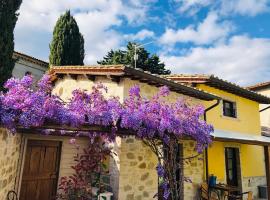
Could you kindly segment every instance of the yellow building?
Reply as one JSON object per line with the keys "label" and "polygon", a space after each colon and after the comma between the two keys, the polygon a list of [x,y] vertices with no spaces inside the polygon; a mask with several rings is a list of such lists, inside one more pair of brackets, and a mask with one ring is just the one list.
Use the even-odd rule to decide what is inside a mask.
{"label": "yellow building", "polygon": [[[269,142],[269,138],[261,136],[260,119],[259,104],[270,104],[270,99],[266,97],[234,84],[218,78],[214,76],[200,75],[171,75],[165,77],[180,83],[184,83],[214,94],[221,98],[217,105],[207,112],[206,117],[207,122],[213,125],[215,130],[213,134],[213,142],[206,152],[206,160],[205,166],[206,174],[217,176],[217,182],[224,183],[238,187],[243,192],[252,191],[254,199],[258,199],[258,185],[267,185],[266,174],[266,170],[264,150],[263,146],[267,146]],[[210,102],[205,102],[205,108],[209,107],[214,103]]]}

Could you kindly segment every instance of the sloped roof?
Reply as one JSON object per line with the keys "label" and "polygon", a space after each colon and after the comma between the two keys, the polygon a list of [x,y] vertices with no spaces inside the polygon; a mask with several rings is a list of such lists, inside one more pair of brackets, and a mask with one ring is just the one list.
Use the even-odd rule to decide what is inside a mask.
{"label": "sloped roof", "polygon": [[204,84],[220,89],[239,96],[264,104],[270,104],[270,98],[267,97],[250,90],[228,81],[219,78],[213,75],[197,74],[192,75],[182,74],[176,74],[174,75],[166,75],[162,76],[162,77],[175,81],[179,83],[190,84]]}
{"label": "sloped roof", "polygon": [[40,65],[41,66],[48,68],[49,64],[49,63],[44,61],[28,55],[15,51],[14,50],[13,57],[13,58],[17,59],[19,58],[26,61],[36,64]]}
{"label": "sloped roof", "polygon": [[255,84],[255,85],[249,86],[246,88],[253,91],[257,91],[268,87],[270,86],[270,81],[266,81],[268,82],[263,82]]}
{"label": "sloped roof", "polygon": [[144,82],[152,85],[161,86],[165,85],[169,87],[171,91],[172,91],[193,97],[203,100],[210,101],[210,100],[219,99],[219,97],[215,95],[206,92],[202,90],[187,86],[183,84],[161,77],[139,69],[135,69],[131,67],[122,65],[98,65],[96,66],[51,66],[49,72],[52,76],[52,79],[55,80],[60,76],[64,74],[75,75],[82,75],[93,76],[100,75],[109,76],[112,78],[128,77],[132,79],[139,80],[140,82]]}

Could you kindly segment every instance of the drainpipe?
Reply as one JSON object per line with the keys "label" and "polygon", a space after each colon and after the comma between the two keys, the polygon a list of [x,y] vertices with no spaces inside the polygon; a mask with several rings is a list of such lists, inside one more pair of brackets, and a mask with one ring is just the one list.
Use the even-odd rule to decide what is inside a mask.
{"label": "drainpipe", "polygon": [[[208,146],[205,150],[205,163],[206,163],[205,167],[206,165],[205,170],[206,170],[205,175],[206,173],[206,179],[207,183],[209,182],[208,178],[209,179],[208,162]],[[211,106],[205,109],[204,114],[204,121],[207,122],[207,115],[206,117],[207,112],[211,110],[217,106],[219,105],[220,101],[220,99],[217,99],[217,102]]]}
{"label": "drainpipe", "polygon": [[258,111],[261,112],[262,112],[270,108],[270,106],[268,106],[264,108],[260,110]]}

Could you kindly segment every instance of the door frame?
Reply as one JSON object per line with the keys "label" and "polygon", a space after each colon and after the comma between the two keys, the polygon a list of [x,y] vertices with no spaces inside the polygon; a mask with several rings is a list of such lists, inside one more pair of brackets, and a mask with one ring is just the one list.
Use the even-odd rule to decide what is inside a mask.
{"label": "door frame", "polygon": [[224,156],[225,172],[224,180],[227,184],[227,171],[226,154],[226,148],[234,148],[238,150],[238,154],[236,158],[237,159],[239,159],[235,161],[239,163],[235,164],[237,165],[237,175],[238,187],[240,190],[240,192],[242,192],[243,186],[242,179],[243,181],[242,173],[241,156],[241,150],[240,146],[236,145],[232,145],[231,143],[231,145],[225,144],[224,147]]}
{"label": "door frame", "polygon": [[16,188],[18,198],[20,198],[21,187],[23,175],[24,166],[25,162],[26,153],[28,142],[29,140],[50,141],[55,141],[60,142],[60,151],[58,167],[57,178],[57,186],[56,191],[58,188],[59,176],[61,163],[62,153],[63,143],[63,139],[61,138],[52,137],[44,135],[33,135],[23,134],[22,137],[22,148],[20,152],[20,157],[18,165],[20,166],[20,169],[18,170],[19,175],[18,176],[19,178],[17,183],[16,184],[15,182],[17,190]]}

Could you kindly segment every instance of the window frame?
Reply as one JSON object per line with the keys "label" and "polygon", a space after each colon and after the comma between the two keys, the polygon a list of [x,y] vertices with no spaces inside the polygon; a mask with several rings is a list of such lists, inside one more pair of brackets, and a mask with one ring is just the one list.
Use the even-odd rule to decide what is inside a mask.
{"label": "window frame", "polygon": [[[237,103],[234,101],[226,99],[223,99],[222,102],[222,116],[227,117],[234,119],[237,119],[238,118],[237,107]],[[230,115],[229,115],[225,113],[225,103],[228,103],[232,105],[229,107],[233,107],[231,108],[229,108],[233,110],[229,111],[234,114]]]}

